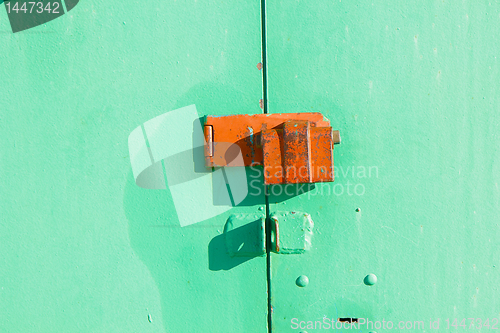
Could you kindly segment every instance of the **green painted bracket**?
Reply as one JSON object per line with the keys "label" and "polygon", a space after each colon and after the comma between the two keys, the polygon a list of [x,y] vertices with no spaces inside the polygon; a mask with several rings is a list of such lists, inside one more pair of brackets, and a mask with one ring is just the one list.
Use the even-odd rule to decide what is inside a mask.
{"label": "green painted bracket", "polygon": [[265,241],[265,216],[262,214],[237,214],[229,217],[225,225],[224,232],[226,247],[228,254],[232,257],[252,257],[264,255],[266,254]]}
{"label": "green painted bracket", "polygon": [[312,243],[313,230],[314,224],[309,214],[301,212],[291,211],[293,212],[278,212],[271,214],[271,235],[272,251],[278,254],[299,254],[310,250]]}

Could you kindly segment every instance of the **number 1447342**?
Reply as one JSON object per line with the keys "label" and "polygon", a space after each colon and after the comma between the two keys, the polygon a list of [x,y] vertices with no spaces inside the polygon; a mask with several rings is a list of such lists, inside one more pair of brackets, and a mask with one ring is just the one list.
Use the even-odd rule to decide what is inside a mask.
{"label": "number 1447342", "polygon": [[44,12],[48,13],[59,14],[59,2],[52,2],[52,7],[50,2],[45,3],[41,2],[17,2],[13,3],[9,1],[5,3],[6,7],[8,13],[38,13],[40,14]]}

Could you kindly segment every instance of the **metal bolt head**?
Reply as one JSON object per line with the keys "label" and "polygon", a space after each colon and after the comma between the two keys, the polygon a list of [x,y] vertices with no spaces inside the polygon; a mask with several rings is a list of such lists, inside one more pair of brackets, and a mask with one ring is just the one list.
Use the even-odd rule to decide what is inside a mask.
{"label": "metal bolt head", "polygon": [[296,285],[300,287],[306,287],[308,285],[309,281],[308,277],[304,275],[300,275],[296,280]]}
{"label": "metal bolt head", "polygon": [[377,276],[374,274],[369,274],[364,278],[364,282],[365,284],[370,286],[376,284],[377,282]]}

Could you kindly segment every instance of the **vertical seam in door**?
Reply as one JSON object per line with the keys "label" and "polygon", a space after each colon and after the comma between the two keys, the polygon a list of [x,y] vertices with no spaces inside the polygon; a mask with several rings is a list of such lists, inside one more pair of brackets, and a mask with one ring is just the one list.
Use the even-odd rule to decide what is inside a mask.
{"label": "vertical seam in door", "polygon": [[261,38],[262,42],[262,70],[263,92],[263,111],[266,115],[268,113],[267,78],[267,48],[266,17],[266,0],[261,0],[261,30],[262,34]]}
{"label": "vertical seam in door", "polygon": [[[265,225],[266,245],[266,269],[267,291],[268,296],[267,299],[267,309],[268,313],[267,318],[268,333],[272,333],[272,315],[271,292],[271,258],[270,254],[271,244],[271,229],[270,220],[269,189],[268,185],[264,185],[265,189],[265,197],[266,221]],[[263,93],[262,97],[263,101],[262,106],[264,114],[268,113],[267,65],[267,48],[266,15],[266,0],[261,0],[261,29],[262,37],[261,35],[262,49],[262,77]]]}
{"label": "vertical seam in door", "polygon": [[270,216],[269,193],[269,186],[265,184],[265,195],[266,217],[265,231],[266,239],[266,273],[267,285],[268,297],[267,301],[268,313],[267,321],[268,323],[268,333],[272,333],[272,308],[271,295],[272,297],[271,290],[271,231]]}

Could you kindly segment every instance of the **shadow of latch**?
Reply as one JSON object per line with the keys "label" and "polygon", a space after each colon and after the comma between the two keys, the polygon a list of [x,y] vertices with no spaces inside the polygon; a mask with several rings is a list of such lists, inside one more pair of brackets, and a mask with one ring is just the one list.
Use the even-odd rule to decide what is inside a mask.
{"label": "shadow of latch", "polygon": [[[278,254],[300,254],[310,250],[312,243],[313,228],[314,224],[309,214],[305,213],[292,211],[293,212],[276,212],[270,215],[271,225],[271,251]],[[232,257],[254,257],[266,254],[265,245],[265,215],[247,214],[230,215],[227,221],[224,230],[227,253]]]}

